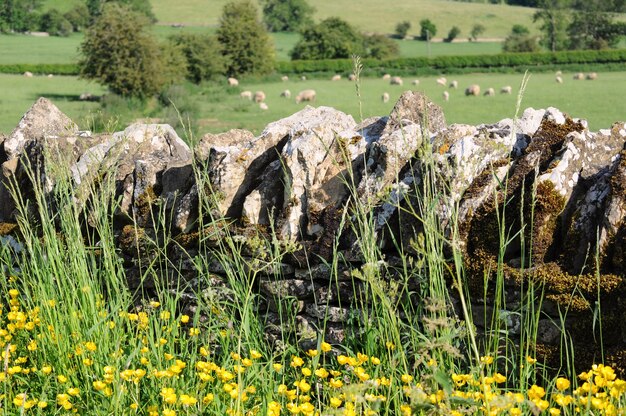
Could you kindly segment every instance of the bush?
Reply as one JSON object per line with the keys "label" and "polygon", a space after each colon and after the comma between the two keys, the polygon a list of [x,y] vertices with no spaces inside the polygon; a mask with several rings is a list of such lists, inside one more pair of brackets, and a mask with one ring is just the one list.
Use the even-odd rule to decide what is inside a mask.
{"label": "bush", "polygon": [[431,39],[436,35],[437,31],[437,29],[434,23],[428,19],[424,19],[420,21],[421,30],[420,31],[420,39],[424,41],[430,40]]}
{"label": "bush", "polygon": [[186,61],[187,73],[186,78],[197,84],[204,80],[211,80],[223,75],[226,68],[226,59],[222,54],[222,47],[215,36],[204,34],[182,33],[170,37],[170,41],[175,45],[179,47],[184,56]]}
{"label": "bush", "polygon": [[459,28],[457,26],[453,26],[448,33],[447,37],[444,40],[444,42],[450,43],[454,41],[453,40],[459,36],[461,32]]}
{"label": "bush", "polygon": [[399,57],[399,48],[396,42],[381,34],[373,34],[371,35],[367,35],[363,37],[363,41],[365,52],[365,56],[369,58],[380,59],[389,59]]}
{"label": "bush", "polygon": [[227,75],[234,76],[245,74],[265,74],[271,72],[273,68],[274,52],[270,37],[263,25],[257,18],[258,14],[256,7],[248,0],[239,3],[233,2],[229,3],[224,6],[216,36],[223,47],[224,54],[227,59],[226,69]]}
{"label": "bush", "polygon": [[129,7],[114,3],[106,3],[103,8],[101,15],[87,31],[83,42],[80,47],[83,57],[80,62],[81,72],[82,77],[95,80],[100,83],[109,87],[112,92],[125,96],[145,97],[159,92],[167,80],[161,52],[157,43],[148,30],[149,21],[143,14],[133,11]]}
{"label": "bush", "polygon": [[48,32],[52,36],[68,36],[73,31],[73,27],[71,23],[65,18],[63,14],[56,9],[50,9],[40,17],[40,25],[39,29],[44,32]]}
{"label": "bush", "polygon": [[314,10],[305,0],[265,0],[263,7],[263,19],[269,31],[274,32],[296,32],[312,22],[312,17]]}
{"label": "bush", "polygon": [[295,46],[291,53],[292,59],[297,60],[307,59],[308,60],[331,59],[350,58],[353,54],[364,55],[363,37],[348,23],[336,17],[332,17],[322,21],[318,24],[305,29],[302,33],[302,38]]}
{"label": "bush", "polygon": [[64,14],[65,19],[72,25],[72,30],[75,32],[79,32],[88,26],[89,22],[89,11],[86,5],[82,3],[79,3],[70,10]]}
{"label": "bush", "polygon": [[104,6],[108,3],[116,3],[127,6],[129,8],[134,11],[142,14],[148,18],[152,23],[156,22],[156,18],[152,10],[151,4],[149,0],[86,0],[86,4],[90,15],[93,19],[97,18],[102,12]]}
{"label": "bush", "polygon": [[411,27],[411,23],[408,21],[402,21],[396,25],[395,32],[396,36],[401,39],[405,38],[408,32],[408,31]]}
{"label": "bush", "polygon": [[529,29],[522,25],[515,24],[512,28],[511,32],[505,40],[503,44],[503,52],[536,52],[540,50],[537,36],[531,36]]}

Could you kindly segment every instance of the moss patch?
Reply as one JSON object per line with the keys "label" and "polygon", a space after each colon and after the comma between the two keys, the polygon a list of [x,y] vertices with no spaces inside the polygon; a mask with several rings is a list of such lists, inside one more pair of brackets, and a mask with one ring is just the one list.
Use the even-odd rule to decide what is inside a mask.
{"label": "moss patch", "polygon": [[0,222],[0,236],[8,235],[13,233],[17,231],[18,225],[15,223]]}

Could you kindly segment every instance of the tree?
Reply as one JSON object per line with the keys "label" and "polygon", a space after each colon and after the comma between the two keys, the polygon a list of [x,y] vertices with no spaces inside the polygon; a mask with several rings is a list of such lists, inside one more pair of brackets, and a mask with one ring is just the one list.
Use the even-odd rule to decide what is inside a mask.
{"label": "tree", "polygon": [[208,80],[213,79],[220,75],[223,75],[226,68],[226,59],[222,54],[222,47],[215,37],[207,34],[182,33],[170,37],[170,41],[180,49],[185,58],[187,69],[187,78],[194,83],[199,83],[204,80]]}
{"label": "tree", "polygon": [[263,24],[259,21],[256,7],[250,1],[246,0],[241,2],[230,2],[224,6],[217,31],[217,37],[223,48],[224,54],[228,60],[226,70],[228,75],[234,76],[242,74],[262,74],[273,71],[274,51],[271,40]]}
{"label": "tree", "polygon": [[511,32],[504,42],[503,47],[503,52],[535,52],[539,51],[539,47],[537,37],[531,36],[528,28],[522,25],[517,24],[512,27]]}
{"label": "tree", "polygon": [[411,23],[408,21],[402,21],[397,24],[395,28],[395,32],[396,36],[400,39],[404,39],[407,35],[408,31],[411,27]]}
{"label": "tree", "polygon": [[322,21],[318,24],[305,29],[302,33],[302,38],[295,46],[291,53],[292,59],[329,59],[350,58],[353,54],[362,55],[365,53],[362,37],[351,25],[337,17],[332,17]]}
{"label": "tree", "polygon": [[444,42],[451,43],[457,37],[458,37],[461,32],[460,28],[456,27],[458,26],[453,26],[448,33],[447,37],[444,40]]}
{"label": "tree", "polygon": [[153,22],[156,22],[156,18],[152,10],[151,4],[149,0],[86,0],[86,5],[93,20],[100,15],[105,4],[110,3],[119,3],[128,6],[132,10],[143,14]]}
{"label": "tree", "polygon": [[470,32],[470,36],[469,40],[472,41],[477,41],[478,37],[487,29],[481,24],[475,24]]}
{"label": "tree", "polygon": [[72,26],[72,30],[75,32],[79,32],[88,26],[90,18],[89,11],[85,3],[79,3],[67,12],[64,15],[64,16]]}
{"label": "tree", "polygon": [[25,32],[33,29],[37,27],[39,17],[37,11],[41,8],[42,0],[2,0],[0,3],[0,31],[5,32]]}
{"label": "tree", "polygon": [[381,34],[373,34],[369,35],[363,36],[363,41],[365,52],[365,56],[368,57],[378,59],[391,59],[399,56],[399,45],[391,39]]}
{"label": "tree", "polygon": [[157,93],[167,81],[163,62],[163,58],[157,43],[148,30],[149,21],[146,16],[118,3],[108,3],[103,6],[99,17],[92,26],[87,29],[83,42],[80,49],[83,56],[79,63],[81,77],[94,80],[109,87],[112,92],[125,96],[133,96],[144,97]]}
{"label": "tree", "polygon": [[572,20],[567,30],[569,35],[570,44],[569,45],[570,49],[602,49],[610,47],[614,47],[618,44],[622,30],[620,24],[615,23],[614,18],[610,11],[618,7],[614,2],[602,0],[574,0],[572,4],[572,9],[575,10]]}
{"label": "tree", "polygon": [[421,26],[420,35],[420,39],[426,41],[431,39],[436,35],[437,31],[437,29],[434,23],[428,19],[424,19],[420,21],[420,28]]}
{"label": "tree", "polygon": [[48,33],[53,36],[68,36],[73,30],[72,24],[65,18],[63,14],[56,9],[50,9],[40,17],[40,30]]}
{"label": "tree", "polygon": [[265,0],[263,6],[263,19],[269,31],[274,32],[296,32],[312,22],[312,17],[314,10],[305,0]]}
{"label": "tree", "polygon": [[552,51],[565,50],[568,45],[568,38],[567,31],[569,16],[569,12],[567,8],[569,0],[541,0],[540,9],[536,11],[533,17],[533,22],[541,22],[540,29],[544,35],[540,41],[541,45]]}

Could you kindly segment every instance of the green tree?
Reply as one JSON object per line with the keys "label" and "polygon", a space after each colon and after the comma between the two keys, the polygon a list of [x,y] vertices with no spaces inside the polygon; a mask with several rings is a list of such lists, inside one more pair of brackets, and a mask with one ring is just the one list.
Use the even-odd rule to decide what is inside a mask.
{"label": "green tree", "polygon": [[378,34],[369,35],[363,36],[363,43],[365,51],[365,56],[368,57],[378,59],[391,59],[399,56],[399,47],[396,42],[386,36]]}
{"label": "green tree", "polygon": [[397,24],[395,28],[395,33],[398,38],[403,39],[405,38],[408,32],[411,27],[411,23],[408,21],[402,21]]}
{"label": "green tree", "polygon": [[37,28],[39,18],[38,11],[41,8],[42,0],[2,0],[0,3],[0,31],[5,32],[25,32]]}
{"label": "green tree", "polygon": [[420,21],[420,39],[425,41],[428,40],[432,39],[436,34],[437,33],[437,29],[434,23],[428,19],[424,19]]}
{"label": "green tree", "polygon": [[570,44],[569,45],[570,49],[603,49],[617,46],[622,32],[622,26],[614,21],[614,15],[610,12],[619,7],[616,3],[608,0],[574,0],[572,4],[573,14],[572,20],[567,30],[569,35]]}
{"label": "green tree", "polygon": [[296,32],[312,22],[314,8],[307,3],[306,0],[264,0],[263,5],[263,19],[269,31],[274,32]]}
{"label": "green tree", "polygon": [[332,17],[322,21],[318,24],[305,29],[302,33],[302,38],[295,46],[291,53],[292,59],[329,59],[348,58],[355,54],[360,55],[364,55],[363,37],[349,24],[341,19],[336,17]]}
{"label": "green tree", "polygon": [[65,18],[63,14],[56,9],[50,9],[40,17],[40,30],[48,33],[53,36],[68,36],[73,30],[72,24]]}
{"label": "green tree", "polygon": [[76,32],[81,31],[88,26],[90,18],[89,11],[85,3],[79,3],[71,9],[64,14],[64,16],[72,26],[72,30]]}
{"label": "green tree", "polygon": [[454,39],[460,35],[461,31],[457,26],[453,26],[448,33],[447,37],[443,41],[449,43],[453,42]]}
{"label": "green tree", "polygon": [[152,22],[156,22],[156,18],[152,10],[151,4],[149,0],[86,0],[86,3],[89,13],[93,19],[97,18],[102,12],[104,5],[108,3],[119,3],[128,6],[132,10],[143,14],[149,18]]}
{"label": "green tree", "polygon": [[159,46],[149,31],[149,21],[146,16],[118,3],[110,3],[103,6],[101,14],[94,24],[87,29],[83,42],[80,49],[83,56],[79,63],[81,77],[94,80],[109,87],[112,92],[125,96],[145,97],[159,92],[167,80],[166,72]]}
{"label": "green tree", "polygon": [[512,26],[511,32],[504,41],[503,48],[503,52],[535,52],[539,51],[539,46],[537,37],[531,36],[528,28],[522,25],[517,24]]}
{"label": "green tree", "polygon": [[570,11],[566,8],[569,6],[569,0],[541,0],[540,5],[540,9],[536,11],[532,18],[534,22],[540,21],[540,29],[544,35],[540,41],[541,45],[552,51],[565,50],[569,43],[567,31]]}
{"label": "green tree", "polygon": [[481,24],[475,24],[472,28],[470,32],[470,36],[469,40],[472,41],[477,41],[478,37],[487,29]]}
{"label": "green tree", "polygon": [[170,37],[170,41],[180,49],[185,58],[187,70],[187,78],[194,83],[199,83],[204,80],[208,80],[213,79],[224,74],[226,67],[227,60],[222,54],[222,47],[215,37],[207,34],[182,33]]}
{"label": "green tree", "polygon": [[274,51],[270,37],[262,23],[258,18],[257,9],[249,0],[241,2],[230,2],[224,6],[217,32],[218,41],[222,44],[224,53],[228,61],[226,70],[228,75],[234,76],[242,74],[262,74],[273,71]]}

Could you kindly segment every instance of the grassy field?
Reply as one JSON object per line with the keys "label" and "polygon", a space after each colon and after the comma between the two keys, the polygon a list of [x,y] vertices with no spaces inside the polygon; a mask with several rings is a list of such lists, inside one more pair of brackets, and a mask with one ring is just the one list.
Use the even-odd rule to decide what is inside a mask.
{"label": "grassy field", "polygon": [[[445,36],[450,28],[455,25],[461,29],[463,37],[467,37],[473,25],[479,23],[486,27],[484,37],[505,37],[514,23],[533,27],[532,16],[534,9],[501,5],[455,2],[443,0],[414,0],[396,1],[392,3],[376,0],[363,0],[357,4],[348,0],[316,0],[309,3],[316,8],[315,19],[319,20],[333,16],[340,16],[364,31],[384,33],[393,33],[396,23],[407,19],[413,24],[409,34],[415,35],[419,33],[419,21],[427,17],[437,25],[439,31],[438,36]],[[227,0],[212,0],[210,8],[201,0],[182,0],[177,2],[174,9],[170,0],[152,0],[153,9],[160,24],[182,23],[193,25],[216,26],[223,7]]]}
{"label": "grassy field", "polygon": [[[281,90],[290,89],[294,97],[301,89],[314,88],[318,94],[316,105],[332,106],[360,118],[358,101],[353,83],[347,81],[333,82],[326,80],[298,81],[259,83],[250,84],[243,82],[238,89],[211,85],[189,87],[191,95],[197,106],[199,132],[219,132],[234,128],[247,128],[258,134],[266,124],[296,112],[305,105],[279,97]],[[615,121],[625,120],[621,98],[626,94],[626,85],[623,81],[626,73],[622,72],[600,73],[597,81],[573,81],[570,74],[564,74],[565,84],[556,84],[553,74],[532,74],[523,101],[523,108],[529,107],[542,108],[554,106],[576,117],[587,118],[593,130],[608,127]],[[494,122],[514,115],[517,89],[523,76],[519,74],[470,74],[453,77],[459,82],[459,90],[450,90],[450,101],[444,102],[442,95],[444,89],[436,84],[434,76],[421,78],[417,89],[423,91],[444,108],[448,122],[477,124]],[[78,121],[97,108],[96,104],[78,102],[75,98],[82,92],[103,93],[102,87],[69,77],[57,77],[50,79],[41,77],[25,78],[20,76],[0,75],[0,90],[13,89],[14,94],[0,98],[0,132],[9,132],[17,123],[20,117],[38,96],[46,96],[54,100],[60,108]],[[362,105],[363,117],[388,114],[402,91],[412,88],[407,78],[405,86],[392,86],[383,80],[367,78],[362,80]],[[240,99],[238,93],[243,90],[263,90],[267,95],[268,111],[262,111],[249,101]],[[496,89],[496,97],[464,97],[463,88],[472,83],[478,83],[484,90],[489,87]],[[497,93],[503,85],[511,85],[514,91],[513,95],[502,95]],[[384,104],[380,98],[385,91],[391,95],[391,100]]]}
{"label": "grassy field", "polygon": [[[72,77],[57,76],[50,78],[39,76],[28,78],[18,75],[12,75],[2,74],[0,78],[0,91],[13,91],[13,93],[0,95],[0,132],[9,133],[17,124],[22,116],[39,96],[43,96],[52,100],[65,113],[78,122],[82,122],[82,118],[91,112],[97,111],[98,103],[77,101],[81,93],[89,92],[93,94],[104,94],[104,89],[96,84]],[[87,128],[87,123],[81,123],[81,127]]]}

